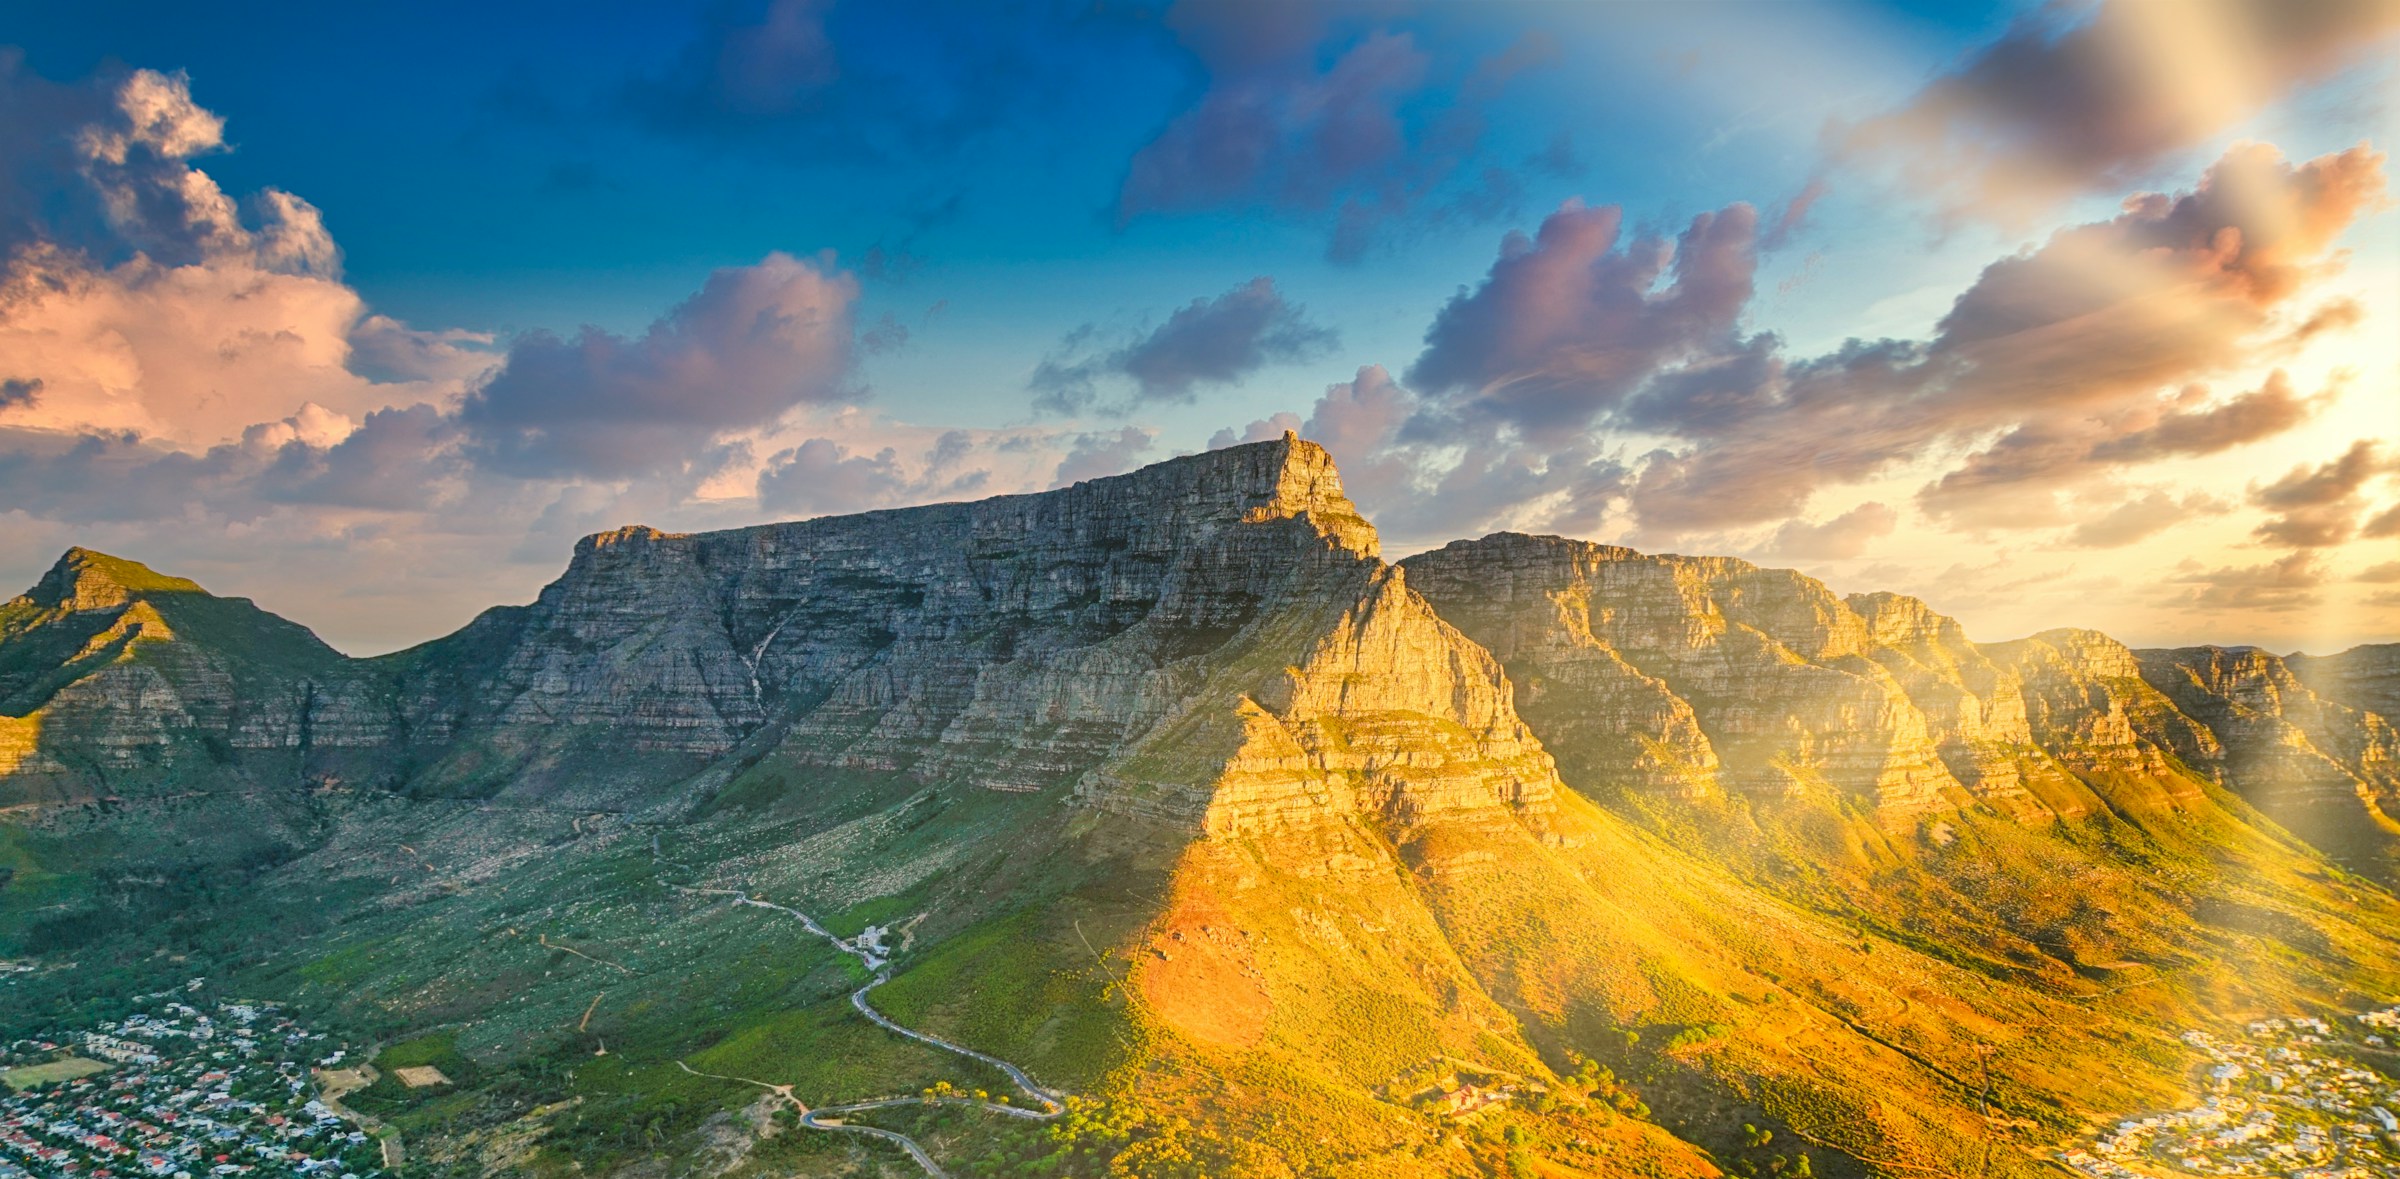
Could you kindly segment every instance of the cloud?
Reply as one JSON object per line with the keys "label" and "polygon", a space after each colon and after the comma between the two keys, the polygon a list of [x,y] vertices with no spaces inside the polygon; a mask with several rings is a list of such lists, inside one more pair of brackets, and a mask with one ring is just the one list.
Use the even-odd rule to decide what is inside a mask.
{"label": "cloud", "polygon": [[2283,611],[2311,608],[2320,603],[2318,591],[2328,577],[2313,553],[2295,552],[2269,562],[2248,566],[2229,566],[2171,577],[2169,582],[2194,586],[2172,602],[2185,608]]}
{"label": "cloud", "polygon": [[[2093,521],[2088,502],[2118,497],[2124,472],[2163,459],[2221,453],[2294,429],[2333,395],[2302,395],[2280,371],[2255,388],[2219,398],[2207,380],[2289,351],[2293,303],[2342,264],[2335,237],[2384,200],[2383,156],[2361,146],[2294,165],[2263,144],[2236,145],[2183,194],[2138,194],[2113,218],[2068,227],[1983,269],[1924,340],[1852,340],[1819,355],[1794,355],[1775,334],[1745,329],[1763,230],[1746,204],[1696,217],[1674,241],[1623,235],[1619,210],[1568,203],[1530,235],[1510,233],[1487,275],[1440,309],[1408,374],[1404,419],[1384,443],[1412,453],[1423,469],[1394,481],[1420,491],[1463,479],[1474,489],[1507,486],[1528,470],[1556,497],[1558,481],[1585,486],[1575,502],[1626,507],[1646,544],[1798,517],[1815,491],[1941,462],[1917,501],[1933,519],[1965,529],[2076,526],[2071,545],[2118,545],[2159,524],[2165,502],[2114,503]],[[1656,439],[1632,462],[1594,449],[1594,436]],[[1450,514],[1471,517],[1479,501],[1462,488]],[[2215,510],[2213,501],[2186,499],[2185,510]]]}
{"label": "cloud", "polygon": [[757,478],[757,496],[761,509],[780,514],[810,516],[967,497],[982,491],[993,480],[990,469],[966,467],[976,442],[965,430],[944,432],[914,463],[904,462],[898,447],[886,446],[871,454],[856,454],[838,440],[815,436],[775,455]]}
{"label": "cloud", "polygon": [[49,519],[75,522],[150,522],[180,528],[202,519],[219,525],[252,521],[274,514],[280,506],[420,512],[460,497],[469,469],[456,453],[452,427],[431,405],[378,411],[359,424],[312,404],[289,418],[252,425],[240,438],[196,453],[126,432],[108,434],[0,429],[0,503]]}
{"label": "cloud", "polygon": [[1830,189],[1822,175],[1811,178],[1785,205],[1762,236],[1759,245],[1762,250],[1777,250],[1807,226],[1809,214]]}
{"label": "cloud", "polygon": [[2100,405],[2085,413],[2063,413],[2018,424],[1920,491],[1919,501],[1929,512],[1957,524],[1981,528],[2031,528],[2054,524],[2064,510],[2054,492],[2106,479],[2131,466],[2176,457],[2213,454],[2275,436],[2301,424],[2331,393],[2308,399],[2294,393],[2287,375],[2278,369],[2257,389],[2211,404],[2207,388],[2195,384],[2164,398],[2130,398],[2120,405]]}
{"label": "cloud", "polygon": [[455,501],[463,492],[468,462],[459,449],[460,432],[454,420],[430,404],[375,411],[353,429],[345,420],[337,431],[314,427],[304,416],[286,420],[287,431],[254,426],[255,442],[274,445],[276,459],[260,480],[261,495],[272,501],[363,509],[386,512],[428,511]]}
{"label": "cloud", "polygon": [[1238,445],[1278,440],[1287,432],[1300,433],[1308,424],[1295,413],[1284,411],[1275,413],[1264,419],[1255,420],[1238,432],[1231,427],[1221,428],[1212,435],[1207,445],[1207,450],[1216,450]]}
{"label": "cloud", "polygon": [[1442,208],[1448,213],[1483,218],[1506,212],[1515,179],[1498,166],[1470,167],[1482,158],[1487,106],[1514,76],[1555,61],[1556,49],[1544,36],[1530,35],[1479,62],[1442,95],[1435,55],[1419,45],[1411,32],[1376,28],[1326,47],[1332,11],[1321,6],[1267,2],[1186,2],[1172,7],[1166,22],[1209,79],[1200,96],[1131,157],[1118,194],[1115,216],[1120,227],[1146,215],[1232,208],[1270,212],[1328,225],[1328,258],[1356,262],[1396,223],[1418,215],[1463,177],[1470,190]]}
{"label": "cloud", "polygon": [[[75,84],[54,84],[26,72],[14,55],[0,55],[0,139],[27,152],[0,167],[0,369],[20,395],[0,397],[0,425],[69,432],[127,432],[195,452],[235,439],[256,422],[280,420],[312,403],[353,421],[382,408],[449,396],[485,361],[463,333],[433,338],[367,313],[362,299],[340,279],[339,252],[316,209],[294,195],[266,188],[242,207],[191,161],[223,146],[224,122],[196,104],[182,74],[113,70]],[[369,375],[350,366],[363,344],[372,351],[420,353],[406,371]]]}
{"label": "cloud", "polygon": [[1753,292],[1757,217],[1746,204],[1697,217],[1673,246],[1652,237],[1620,242],[1623,210],[1570,203],[1548,217],[1533,238],[1513,231],[1503,239],[1499,257],[1477,289],[1458,293],[1438,313],[1406,380],[1457,416],[1505,424],[1538,436],[1556,436],[1588,426],[1601,412],[1613,410],[1672,360],[1734,351],[1733,327]]}
{"label": "cloud", "polygon": [[1099,381],[1116,377],[1133,383],[1133,403],[1190,401],[1197,386],[1231,384],[1272,364],[1305,362],[1325,355],[1337,343],[1337,333],[1308,319],[1305,308],[1287,301],[1269,278],[1261,276],[1212,299],[1195,299],[1173,312],[1165,322],[1115,348],[1095,353],[1089,350],[1099,330],[1090,326],[1068,336],[1057,352],[1041,361],[1030,381],[1040,407],[1070,414],[1089,409],[1099,400]]}
{"label": "cloud", "polygon": [[1797,519],[1788,521],[1778,528],[1765,547],[1765,553],[1786,558],[1847,560],[1862,556],[1873,540],[1892,534],[1898,523],[1898,512],[1881,502],[1869,501],[1827,521],[1813,524]]}
{"label": "cloud", "polygon": [[2076,548],[2114,548],[2132,544],[2201,515],[2221,513],[2227,509],[2223,502],[2198,494],[2177,498],[2164,490],[2152,489],[2119,503],[2102,514],[2079,524],[2067,535],[2064,544]]}
{"label": "cloud", "polygon": [[[298,614],[343,645],[381,650],[454,627],[494,600],[533,594],[577,535],[639,519],[681,530],[746,525],[765,515],[846,512],[1050,486],[1127,470],[1156,449],[1153,430],[949,430],[892,420],[854,406],[853,361],[904,336],[898,318],[860,323],[858,280],[828,259],[780,255],[718,272],[642,332],[527,333],[502,346],[479,332],[420,330],[376,312],[339,275],[340,250],[312,206],[273,190],[236,202],[191,162],[223,142],[223,127],[178,76],[120,72],[70,85],[47,84],[0,56],[0,145],[46,144],[48,173],[0,153],[0,231],[13,235],[0,271],[0,521],[0,570],[28,582],[70,542],[121,550]],[[1254,361],[1319,349],[1329,338],[1263,282],[1184,308],[1158,329],[1124,341],[1125,380],[1162,391],[1207,383]]]}
{"label": "cloud", "polygon": [[[1960,295],[1927,341],[1853,341],[1818,357],[1792,359],[1772,336],[1755,336],[1649,374],[1613,418],[1684,442],[1644,468],[1633,502],[1647,525],[1719,527],[1782,517],[1819,487],[1861,480],[1978,436],[1999,440],[1942,478],[1920,498],[1928,510],[1968,525],[2043,517],[2024,511],[2017,486],[2097,461],[2132,462],[2232,445],[2296,421],[2307,408],[2278,384],[2214,408],[2185,395],[2162,401],[2158,392],[2241,366],[2271,345],[2281,307],[2339,263],[2330,246],[2341,229],[2383,200],[2382,155],[2359,147],[2292,166],[2266,146],[2232,148],[2188,194],[2140,194],[2116,218],[2063,229],[2034,249],[1994,262]],[[1610,381],[1569,385],[1588,403],[1609,404],[1628,380],[1612,372]],[[2134,431],[2105,455],[2101,430]],[[1534,380],[1554,380],[1562,368],[1554,364]]]}
{"label": "cloud", "polygon": [[1977,216],[2018,225],[2080,193],[2120,191],[2140,182],[2179,152],[2198,146],[2294,90],[2332,77],[2354,63],[2370,60],[2400,27],[2400,7],[2383,0],[2110,0],[2093,11],[2077,5],[2046,5],[1926,87],[1896,111],[1830,133],[1836,157],[1887,170],[1950,217]]}
{"label": "cloud", "polygon": [[2360,528],[2360,535],[2367,538],[2378,539],[2400,536],[2400,503],[2395,503],[2367,520]]}
{"label": "cloud", "polygon": [[738,431],[766,426],[796,406],[823,403],[852,394],[847,382],[858,346],[853,326],[858,280],[823,263],[774,253],[755,265],[716,270],[697,293],[632,339],[587,326],[571,338],[532,332],[513,343],[503,364],[466,397],[458,416],[481,459],[514,474],[538,477],[581,475],[609,478],[642,475],[684,462],[711,441]]}
{"label": "cloud", "polygon": [[2250,502],[2272,514],[2254,530],[2258,537],[2269,544],[2307,548],[2327,547],[2344,543],[2358,533],[2358,517],[2366,505],[2361,492],[2368,481],[2379,476],[2400,472],[2400,465],[2381,458],[2379,442],[2360,439],[2338,458],[2315,466],[2301,465],[2274,482],[2250,488]]}
{"label": "cloud", "polygon": [[2371,584],[2389,584],[2400,583],[2400,559],[2381,563],[2362,570],[2352,578],[2353,581]]}
{"label": "cloud", "polygon": [[1076,436],[1069,451],[1059,462],[1051,483],[1052,487],[1064,487],[1075,483],[1122,473],[1133,469],[1154,446],[1156,431],[1141,427],[1127,426],[1114,431],[1091,432]]}
{"label": "cloud", "polygon": [[2281,434],[2306,420],[2313,407],[2311,400],[2296,396],[2284,371],[2276,369],[2261,387],[2212,406],[2192,406],[2202,394],[2197,387],[2190,388],[2151,423],[2092,448],[2091,457],[2102,460],[2135,461],[2174,456],[2212,454]]}

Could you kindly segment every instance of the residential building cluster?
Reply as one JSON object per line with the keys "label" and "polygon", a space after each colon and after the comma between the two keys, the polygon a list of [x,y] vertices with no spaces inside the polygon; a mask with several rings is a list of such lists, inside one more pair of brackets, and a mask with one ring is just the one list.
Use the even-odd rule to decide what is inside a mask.
{"label": "residential building cluster", "polygon": [[81,1031],[7,1045],[1,1052],[0,1086],[0,1179],[180,1179],[311,1176],[321,1179],[383,1179],[382,1145],[316,1096],[310,1064],[339,1061],[346,1049],[296,1021],[273,1004],[229,1002],[198,1006],[194,987],[142,997],[142,1012]]}
{"label": "residential building cluster", "polygon": [[2367,1054],[2390,1056],[2383,1031],[2400,1029],[2400,1006],[2359,1015],[2357,1030],[2316,1018],[2275,1018],[2250,1022],[2237,1037],[2187,1030],[2181,1039],[2210,1059],[2202,1074],[2205,1094],[2195,1107],[2123,1121],[2087,1148],[2068,1151],[2059,1157],[2077,1172],[2100,1179],[2156,1179],[2163,1176],[2275,1176],[2287,1179],[2388,1179],[2400,1170],[2400,1082],[2365,1065]]}

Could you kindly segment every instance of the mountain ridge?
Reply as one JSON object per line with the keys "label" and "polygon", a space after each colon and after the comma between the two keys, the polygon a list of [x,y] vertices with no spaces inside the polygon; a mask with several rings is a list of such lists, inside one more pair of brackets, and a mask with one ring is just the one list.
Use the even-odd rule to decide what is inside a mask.
{"label": "mountain ridge", "polygon": [[[0,733],[0,946],[81,963],[49,984],[64,1003],[81,971],[159,972],[155,935],[252,986],[401,1037],[445,1037],[475,1099],[463,1106],[385,1094],[386,1112],[448,1148],[577,1118],[531,1172],[635,1168],[622,1123],[740,1143],[733,1169],[774,1160],[773,1135],[725,1121],[758,1095],[700,1074],[799,1077],[815,1103],[880,1096],[942,1070],[843,1021],[850,978],[808,949],[769,944],[715,896],[777,896],[847,929],[896,924],[913,932],[877,1002],[906,1024],[1019,1061],[1200,1168],[1137,1174],[1494,1174],[1533,1142],[1554,1172],[1707,1176],[1784,1157],[1744,1124],[1815,1151],[1818,1174],[2030,1173],[2075,1128],[2175,1099],[2188,1022],[2222,1010],[2325,1009],[2400,985],[2400,906],[2388,893],[2389,721],[2321,694],[2274,655],[2209,648],[2143,652],[2074,628],[1985,645],[1916,598],[1834,592],[1793,570],[1504,533],[1387,563],[1322,447],[1288,436],[1033,495],[683,535],[635,525],[589,536],[542,595],[402,653],[352,660],[255,607],[80,549],[0,618]],[[1519,1077],[1520,1094],[1474,1122],[1419,1107],[1467,1068]],[[626,1071],[590,1070],[597,1035]]]}

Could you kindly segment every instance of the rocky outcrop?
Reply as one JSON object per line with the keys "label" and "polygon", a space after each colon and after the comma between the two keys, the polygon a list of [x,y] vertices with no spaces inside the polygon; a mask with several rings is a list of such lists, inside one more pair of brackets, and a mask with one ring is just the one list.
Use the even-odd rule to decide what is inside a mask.
{"label": "rocky outcrop", "polygon": [[[1438,610],[1496,653],[1525,687],[1527,714],[1568,769],[1568,779],[1604,793],[1627,790],[1703,799],[1725,790],[1756,797],[1823,795],[1857,798],[1896,821],[1958,805],[1967,789],[1943,757],[1940,731],[1905,682],[1924,670],[1902,659],[1886,667],[1868,619],[1811,579],[1730,559],[1659,556],[1559,538],[1501,534],[1414,557],[1404,564]],[[1965,716],[1983,733],[1981,704],[1962,705],[1963,684],[1945,682],[1927,699],[1955,730]]]}
{"label": "rocky outcrop", "polygon": [[2373,713],[2396,725],[2400,725],[2400,643],[2364,644],[2333,655],[2317,656],[2297,653],[2284,657],[2285,666],[2299,679],[2324,698],[2360,711]]}
{"label": "rocky outcrop", "polygon": [[2098,632],[2067,627],[1984,648],[1994,660],[2012,669],[2022,682],[2029,731],[2035,744],[2120,813],[2146,815],[2185,807],[2200,800],[2199,784],[2169,761],[2168,752],[2181,743],[2207,742],[2205,730],[2177,712],[2172,703],[2141,678],[2138,660],[2129,648]]}
{"label": "rocky outcrop", "polygon": [[1087,805],[1229,835],[1357,818],[1403,830],[1429,821],[1534,819],[1546,810],[1557,784],[1552,761],[1514,710],[1510,685],[1496,660],[1442,620],[1407,585],[1402,570],[1368,561],[1355,570],[1355,588],[1338,615],[1307,608],[1263,626],[1227,651],[1209,690],[1144,736],[1127,755],[1085,777],[1076,793]]}
{"label": "rocky outcrop", "polygon": [[2009,643],[1979,644],[1920,600],[1886,592],[1838,598],[1812,578],[1729,559],[1659,555],[1559,538],[1501,534],[1412,557],[1405,565],[1440,612],[1498,655],[1520,687],[1525,714],[1559,760],[1567,781],[1598,795],[1702,801],[1730,793],[1757,799],[1851,799],[1895,832],[1962,805],[1977,804],[2026,823],[2082,818],[2105,808],[2122,814],[2173,811],[2199,802],[2201,782],[2182,768],[2221,761],[2220,736],[2152,685],[2137,654],[2096,631],[2060,630]]}
{"label": "rocky outcrop", "polygon": [[2175,719],[2159,737],[2185,761],[2245,798],[2272,819],[2364,872],[2389,876],[2400,863],[2400,736],[2383,716],[2345,706],[2319,695],[2281,658],[2256,648],[2203,647],[2138,651],[2139,674],[2175,704]]}

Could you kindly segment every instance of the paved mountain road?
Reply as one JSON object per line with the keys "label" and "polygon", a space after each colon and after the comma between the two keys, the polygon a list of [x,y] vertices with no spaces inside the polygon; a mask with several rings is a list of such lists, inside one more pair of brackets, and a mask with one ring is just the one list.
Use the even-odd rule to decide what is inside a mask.
{"label": "paved mountain road", "polygon": [[[801,1110],[801,1124],[813,1129],[856,1133],[888,1141],[902,1148],[930,1177],[950,1179],[918,1142],[906,1135],[876,1127],[825,1120],[845,1114],[925,1104],[967,1105],[1013,1118],[1049,1122],[1066,1112],[1059,1095],[1040,1086],[1012,1062],[903,1026],[872,1007],[867,994],[890,979],[890,967],[878,944],[866,938],[841,939],[801,910],[751,897],[745,890],[673,886],[688,892],[731,897],[735,904],[776,911],[797,920],[808,932],[826,940],[841,952],[858,958],[872,974],[871,980],[851,993],[851,1004],[880,1028],[937,1049],[984,1063],[1001,1071],[1024,1093],[1042,1105],[1041,1110],[965,1097],[900,1097],[813,1108],[797,1100],[791,1086],[731,1077],[769,1090]],[[687,1072],[698,1072],[678,1061]]]}

